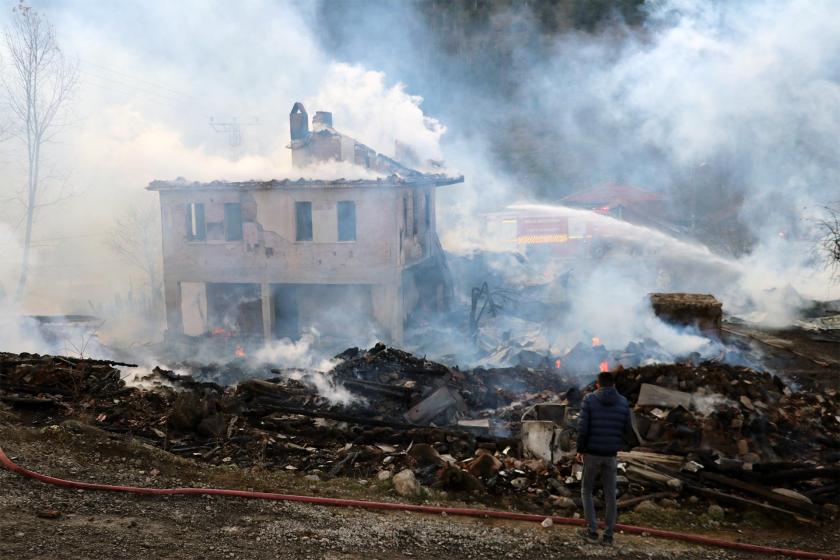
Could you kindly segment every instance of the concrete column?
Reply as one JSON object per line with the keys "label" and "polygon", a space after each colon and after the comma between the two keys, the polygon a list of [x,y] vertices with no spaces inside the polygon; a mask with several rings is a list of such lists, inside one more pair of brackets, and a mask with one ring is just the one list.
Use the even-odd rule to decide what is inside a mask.
{"label": "concrete column", "polygon": [[403,308],[404,310],[403,292],[401,280],[401,276],[398,275],[398,279],[390,286],[388,292],[393,301],[391,322],[390,329],[393,344],[400,345],[403,341],[403,334],[404,319]]}
{"label": "concrete column", "polygon": [[395,307],[395,311],[396,317],[392,329],[392,333],[393,343],[400,346],[403,342],[404,332],[404,319],[402,311],[403,307],[401,299],[402,297],[402,290],[398,288],[397,291],[397,297],[398,301]]}
{"label": "concrete column", "polygon": [[164,284],[164,295],[167,324],[167,334],[176,335],[183,334],[183,323],[181,313],[181,304],[180,283],[169,279],[165,279]]}
{"label": "concrete column", "polygon": [[398,284],[392,281],[391,283],[374,285],[371,292],[374,318],[381,327],[386,331],[389,338],[387,342],[395,344],[400,344],[403,338],[402,301],[402,293]]}
{"label": "concrete column", "polygon": [[271,289],[269,283],[265,282],[261,282],[261,304],[263,325],[264,339],[267,343],[273,339],[272,322],[273,315],[272,310]]}
{"label": "concrete column", "polygon": [[404,238],[405,232],[400,233],[403,226],[404,208],[403,209],[405,190],[393,191],[392,205],[393,229],[395,234],[392,238],[392,265],[391,282],[386,286],[385,293],[389,307],[388,326],[393,344],[400,345],[403,341],[403,316],[402,271],[404,264]]}

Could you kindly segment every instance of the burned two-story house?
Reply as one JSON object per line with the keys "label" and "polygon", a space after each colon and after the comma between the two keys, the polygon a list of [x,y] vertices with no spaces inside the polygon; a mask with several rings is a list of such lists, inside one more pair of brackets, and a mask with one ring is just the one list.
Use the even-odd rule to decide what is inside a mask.
{"label": "burned two-story house", "polygon": [[332,160],[349,162],[365,168],[365,180],[288,178],[270,180],[193,182],[182,179],[152,182],[147,189],[159,192],[163,233],[163,262],[167,331],[169,335],[223,335],[272,339],[297,336],[305,329],[313,328],[325,335],[353,337],[374,334],[396,341],[402,340],[405,321],[416,310],[445,310],[451,297],[451,281],[436,231],[436,188],[462,182],[463,178],[416,171],[333,129],[331,113],[317,112],[311,122],[302,104],[296,102],[290,115],[292,163],[304,176],[309,164]]}

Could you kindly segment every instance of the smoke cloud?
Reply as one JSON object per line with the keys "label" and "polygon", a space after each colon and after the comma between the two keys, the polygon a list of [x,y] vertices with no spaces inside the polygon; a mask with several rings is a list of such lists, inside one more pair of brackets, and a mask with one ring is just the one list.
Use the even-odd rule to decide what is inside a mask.
{"label": "smoke cloud", "polygon": [[[23,311],[34,313],[102,312],[101,306],[113,307],[116,296],[125,300],[129,285],[140,291],[147,280],[106,247],[116,218],[133,206],[157,206],[157,195],[143,190],[151,180],[183,178],[192,181],[298,178],[301,173],[291,167],[287,113],[298,99],[311,110],[333,110],[337,127],[385,154],[393,154],[395,139],[410,145],[421,158],[440,159],[438,141],[445,128],[420,110],[422,99],[376,70],[349,64],[326,54],[316,43],[307,6],[298,4],[253,1],[232,9],[227,4],[198,2],[140,2],[106,6],[93,2],[60,2],[32,5],[51,19],[64,52],[79,61],[81,83],[73,99],[71,117],[44,153],[44,202],[62,201],[39,209],[35,229],[35,264]],[[10,139],[0,145],[4,180],[2,196],[17,199],[25,182],[25,158],[20,146]],[[347,163],[329,163],[307,170],[307,178],[369,178],[375,175]],[[6,293],[14,291],[19,263],[12,250],[4,251],[0,280]],[[22,207],[4,203],[2,220],[12,228],[19,221]],[[223,124],[241,122],[242,145],[232,146]],[[0,24],[6,25],[12,15],[11,8],[0,13]]]}
{"label": "smoke cloud", "polygon": [[[656,1],[644,4],[642,23],[607,17],[594,31],[561,26],[549,32],[527,5],[500,9],[472,30],[466,49],[452,48],[458,29],[431,17],[422,2],[315,3],[251,1],[236,5],[200,1],[99,3],[91,1],[35,3],[55,25],[62,49],[79,60],[82,82],[74,98],[72,118],[45,152],[45,202],[73,193],[64,201],[39,209],[31,287],[21,309],[2,305],[7,314],[89,313],[115,316],[146,287],[147,279],[107,248],[109,229],[127,207],[158,204],[155,195],[143,189],[151,180],[183,177],[188,180],[297,178],[288,149],[288,110],[301,99],[309,110],[332,110],[336,127],[385,154],[393,154],[395,140],[409,144],[423,161],[445,159],[449,170],[466,174],[466,183],[439,190],[438,228],[445,249],[463,255],[479,250],[505,250],[485,234],[482,214],[516,203],[556,204],[567,193],[613,181],[662,192],[672,201],[671,213],[682,226],[673,236],[628,225],[617,225],[628,239],[658,252],[654,261],[578,265],[532,262],[558,273],[574,268],[579,278],[564,296],[571,305],[548,343],[559,348],[597,334],[611,347],[649,336],[675,354],[702,350],[704,339],[665,327],[642,303],[646,293],[659,289],[715,292],[727,309],[774,327],[790,323],[808,298],[827,299],[840,296],[816,252],[818,211],[835,200],[840,172],[840,79],[835,62],[840,54],[840,21],[830,0],[715,2]],[[6,294],[12,292],[18,271],[20,206],[11,201],[2,208],[0,283]],[[13,202],[25,180],[20,147],[10,140],[0,144],[3,195]],[[282,342],[264,350],[263,360],[306,363],[310,342]],[[327,164],[306,173],[318,178],[362,178],[368,172],[342,164]],[[683,267],[691,272],[662,287],[662,267]],[[224,128],[235,120],[241,125],[242,141],[238,146]],[[12,351],[29,346],[4,336],[3,346]]]}
{"label": "smoke cloud", "polygon": [[[445,232],[446,245],[463,251],[488,244],[470,217],[527,198],[554,201],[575,190],[615,181],[666,193],[673,202],[672,215],[688,224],[682,234],[715,247],[716,255],[697,245],[686,244],[626,225],[625,231],[645,246],[659,245],[671,261],[705,259],[696,274],[670,285],[669,290],[710,291],[725,301],[725,309],[771,327],[789,324],[808,300],[840,297],[840,291],[816,250],[819,218],[823,207],[834,202],[840,171],[840,147],[832,133],[840,122],[840,85],[834,61],[840,49],[840,25],[830,2],[783,2],[762,0],[736,3],[647,2],[645,24],[633,28],[615,21],[594,33],[568,31],[546,39],[525,7],[496,16],[515,22],[541,41],[523,41],[512,48],[514,91],[497,94],[489,111],[486,103],[461,120],[455,110],[446,121],[452,132],[468,126],[481,157],[467,162],[469,183],[464,191],[449,191],[443,205],[456,229]],[[609,297],[609,310],[621,309],[620,301],[656,289],[656,262],[642,279],[635,263],[599,271],[585,293],[577,293],[575,325],[591,325],[598,316],[596,304]],[[633,334],[635,313],[611,316]],[[725,228],[744,228],[736,241],[727,241]],[[467,82],[454,85],[456,90],[474,92],[478,86]],[[487,180],[488,171],[501,167],[507,173]],[[457,154],[462,140],[456,131],[450,138]],[[484,67],[486,74],[500,73],[499,68]]]}

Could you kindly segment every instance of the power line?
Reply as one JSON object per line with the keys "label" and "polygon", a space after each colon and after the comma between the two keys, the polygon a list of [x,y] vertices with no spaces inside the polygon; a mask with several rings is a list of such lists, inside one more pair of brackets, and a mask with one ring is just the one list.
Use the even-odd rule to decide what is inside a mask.
{"label": "power line", "polygon": [[79,70],[84,74],[93,78],[111,83],[123,88],[125,91],[137,94],[151,95],[165,101],[178,104],[182,104],[191,101],[188,99],[180,99],[172,97],[147,89],[135,86],[135,85],[110,78],[106,76],[102,76],[85,70]]}
{"label": "power line", "polygon": [[[106,232],[99,233],[93,233],[73,235],[49,238],[41,239],[33,239],[31,242],[31,246],[36,247],[47,247],[47,244],[62,241],[85,238],[102,237],[110,234]],[[18,246],[22,245],[22,242],[9,241],[4,243],[0,241],[0,247],[5,247]]]}
{"label": "power line", "polygon": [[183,106],[183,103],[163,99],[157,96],[134,90],[126,86],[120,86],[100,81],[97,77],[96,81],[90,81],[91,86],[97,88],[103,88],[119,94],[124,94],[128,96],[139,96],[152,102],[172,107]]}
{"label": "power line", "polygon": [[[134,94],[146,94],[170,103],[181,104],[188,102],[194,102],[196,98],[183,92],[170,87],[86,60],[81,60],[84,64],[127,79],[145,84],[151,87],[145,87],[109,76],[85,70],[80,71],[95,79],[109,82],[125,91],[129,91]],[[234,117],[228,122],[217,121],[214,117],[210,117],[210,126],[217,132],[227,134],[228,145],[232,148],[241,147],[243,140],[243,127],[256,126],[260,123],[255,116],[251,121],[243,122]],[[101,87],[110,87],[101,83],[97,83]]]}
{"label": "power line", "polygon": [[98,237],[106,235],[110,235],[106,232],[102,232],[100,233],[92,233],[72,235],[42,239],[32,240],[33,243],[41,243],[59,241],[81,238]]}
{"label": "power line", "polygon": [[184,92],[160,84],[146,79],[137,77],[93,62],[82,60],[84,64],[95,67],[110,73],[120,75],[135,81],[144,83],[157,89],[161,89],[182,97],[192,98],[193,96]]}
{"label": "power line", "polygon": [[[83,262],[78,262],[67,264],[62,264],[34,263],[30,262],[29,266],[34,269],[39,268],[86,268],[94,266],[107,265],[107,266],[116,265],[124,265],[126,262],[122,259],[117,260],[106,260]],[[19,265],[21,261],[0,261],[0,264],[10,264]]]}

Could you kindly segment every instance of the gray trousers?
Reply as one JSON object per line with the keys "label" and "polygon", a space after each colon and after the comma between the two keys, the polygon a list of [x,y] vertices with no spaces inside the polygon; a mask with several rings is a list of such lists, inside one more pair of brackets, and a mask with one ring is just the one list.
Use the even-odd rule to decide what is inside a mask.
{"label": "gray trousers", "polygon": [[612,536],[617,517],[616,498],[616,491],[617,461],[616,457],[602,457],[584,454],[584,466],[581,490],[581,495],[585,517],[590,533],[595,533],[597,529],[597,519],[593,499],[593,492],[596,479],[600,475],[603,486],[606,510],[605,528],[604,535]]}

